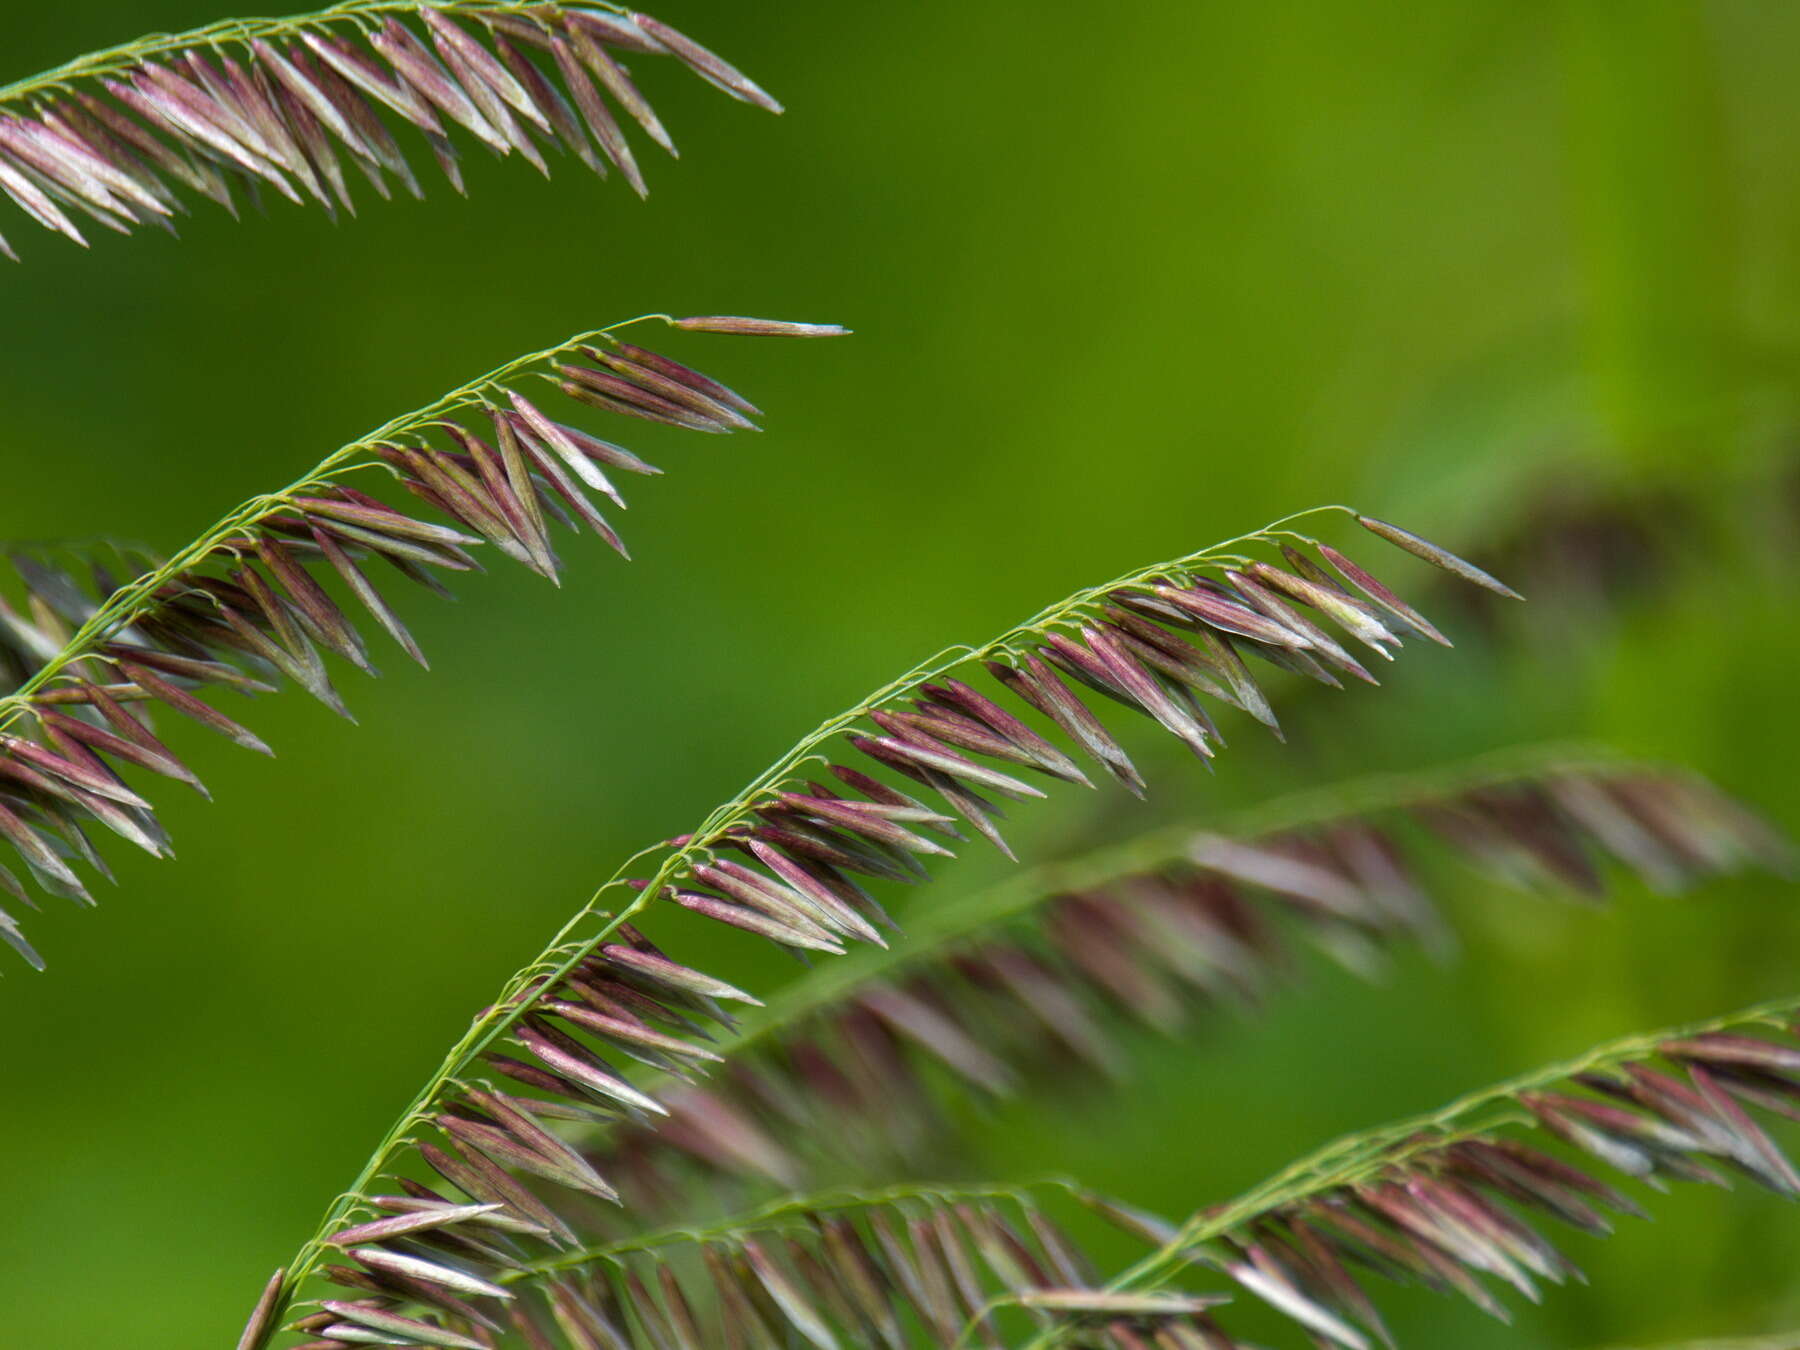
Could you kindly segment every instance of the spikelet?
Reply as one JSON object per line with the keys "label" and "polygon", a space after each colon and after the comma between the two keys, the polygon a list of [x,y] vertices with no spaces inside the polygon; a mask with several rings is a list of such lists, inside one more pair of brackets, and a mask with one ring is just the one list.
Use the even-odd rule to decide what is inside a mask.
{"label": "spikelet", "polygon": [[[239,197],[256,203],[265,188],[291,201],[354,213],[353,176],[388,198],[396,185],[417,196],[424,190],[404,141],[416,137],[455,189],[463,190],[459,143],[472,142],[500,157],[516,154],[548,176],[547,151],[572,154],[601,178],[614,169],[641,197],[648,188],[618,114],[673,156],[675,144],[620,58],[668,58],[740,101],[777,113],[783,109],[760,86],[700,44],[652,17],[575,4],[456,3],[342,7],[283,20],[232,21],[173,36],[155,35],[0,89],[0,190],[35,223],[86,246],[88,223],[126,234],[145,224],[173,230],[191,195],[205,196],[236,212]],[[17,256],[1,236],[0,252]]]}
{"label": "spikelet", "polygon": [[[41,550],[12,552],[24,594],[16,605],[0,593],[0,672],[18,683],[0,702],[0,834],[41,890],[92,904],[82,865],[109,876],[89,837],[96,824],[161,857],[170,849],[150,803],[125,781],[128,769],[206,789],[150,724],[151,711],[175,713],[254,751],[272,753],[258,736],[216,704],[219,693],[258,694],[290,681],[347,718],[327,657],[375,674],[370,647],[357,623],[322,582],[328,582],[420,665],[426,658],[371,573],[382,568],[441,592],[440,575],[479,570],[474,550],[484,544],[554,582],[560,573],[551,525],[590,529],[623,556],[626,548],[593,494],[624,507],[618,479],[662,472],[623,446],[570,424],[518,386],[536,376],[556,383],[605,376],[605,411],[720,435],[755,426],[756,408],[714,379],[603,330],[512,363],[335,454],[292,489],[247,503],[217,530],[167,563],[135,550],[78,558]],[[0,909],[0,936],[40,969],[43,964],[12,916]],[[382,465],[388,480],[412,496],[405,508],[363,490],[379,478]],[[31,904],[19,873],[0,864],[0,890]]]}

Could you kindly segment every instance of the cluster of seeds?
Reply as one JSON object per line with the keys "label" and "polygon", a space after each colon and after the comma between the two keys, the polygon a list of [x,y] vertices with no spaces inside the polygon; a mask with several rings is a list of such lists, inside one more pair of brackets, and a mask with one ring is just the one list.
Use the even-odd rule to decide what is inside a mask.
{"label": "cluster of seeds", "polygon": [[[77,861],[110,875],[86,833],[96,823],[160,857],[169,843],[148,802],[120,774],[125,765],[205,790],[144,716],[151,704],[184,715],[252,750],[270,753],[262,739],[198,694],[208,690],[264,693],[286,678],[348,718],[326,665],[326,653],[375,674],[363,634],[319,578],[331,579],[415,660],[425,657],[367,569],[381,565],[441,593],[440,575],[479,567],[469,548],[484,542],[554,581],[559,565],[549,526],[589,527],[623,555],[624,545],[589,493],[625,505],[612,475],[660,473],[630,450],[554,418],[516,388],[489,380],[334,456],[329,471],[288,492],[257,502],[177,570],[149,566],[144,579],[122,588],[109,560],[81,571],[47,558],[16,555],[25,594],[17,607],[0,595],[0,668],[23,681],[0,705],[0,832],[43,891],[92,904]],[[544,375],[589,406],[683,428],[723,434],[752,425],[758,409],[718,381],[644,348],[603,333],[593,342],[550,354]],[[838,332],[834,327],[731,317],[672,320],[679,329],[747,335],[814,336]],[[354,468],[379,466],[442,521],[411,514],[341,480]],[[0,910],[0,936],[41,967],[15,918]],[[19,876],[0,864],[0,890],[32,904]],[[508,368],[515,376],[539,361]]]}
{"label": "cluster of seeds", "polygon": [[[942,1152],[945,1084],[1003,1096],[1031,1075],[1065,1084],[1076,1067],[1116,1077],[1127,1063],[1111,1028],[1120,1021],[1171,1034],[1197,1010],[1223,1003],[1259,1003],[1289,964],[1287,932],[1296,930],[1359,972],[1372,969],[1391,945],[1416,938],[1437,941],[1445,926],[1422,881],[1417,823],[1460,858],[1503,879],[1589,899],[1604,895],[1607,861],[1663,891],[1748,868],[1791,869],[1793,852],[1766,824],[1701,779],[1679,772],[1622,767],[1549,772],[1246,839],[1194,832],[1182,860],[1067,893],[1045,895],[1026,913],[907,952],[792,1024],[766,1026],[718,1078],[664,1095],[665,1116],[625,1127],[587,1153],[626,1196],[626,1215],[675,1216],[725,1195],[746,1202],[770,1183],[792,1189],[836,1174],[873,1175]],[[624,1220],[601,1231],[624,1235]]]}
{"label": "cluster of seeds", "polygon": [[[782,108],[751,79],[692,39],[647,15],[598,6],[466,2],[439,5],[348,5],[291,20],[226,24],[89,58],[4,94],[18,111],[0,111],[0,189],[36,223],[85,245],[78,217],[125,234],[146,223],[172,229],[187,191],[236,210],[237,195],[258,203],[265,188],[291,200],[354,212],[347,165],[386,198],[395,181],[417,197],[422,185],[390,121],[417,133],[451,184],[463,189],[456,132],[502,157],[516,153],[547,175],[545,148],[572,154],[602,178],[615,169],[642,196],[646,184],[617,113],[672,155],[675,145],[620,56],[670,56],[734,98],[778,113]],[[1,236],[0,251],[17,256]]]}
{"label": "cluster of seeds", "polygon": [[[1800,1027],[1763,1014],[1744,1024],[1595,1056],[1592,1066],[1561,1079],[1487,1093],[1470,1110],[1524,1106],[1549,1138],[1521,1137],[1504,1114],[1465,1124],[1459,1113],[1330,1148],[1301,1170],[1184,1224],[1085,1191],[1074,1194],[1089,1210],[1153,1250],[1124,1276],[1109,1279],[1032,1196],[1003,1188],[910,1186],[902,1197],[802,1197],[712,1225],[640,1232],[616,1242],[557,1250],[560,1220],[534,1197],[525,1210],[489,1176],[456,1185],[481,1199],[464,1203],[417,1183],[367,1202],[375,1216],[341,1231],[331,1244],[357,1264],[328,1267],[346,1296],[326,1298],[292,1324],[312,1350],[371,1344],[486,1350],[512,1332],[531,1350],[807,1346],[819,1347],[993,1346],[1054,1344],[1122,1350],[1239,1350],[1247,1346],[1221,1322],[1225,1292],[1168,1289],[1169,1275],[1217,1271],[1321,1345],[1357,1350],[1395,1344],[1367,1288],[1370,1275],[1462,1298],[1507,1321],[1501,1288],[1538,1300],[1541,1282],[1560,1283],[1581,1273],[1541,1230],[1547,1219],[1605,1237],[1615,1214],[1646,1217],[1637,1202],[1606,1177],[1612,1171],[1661,1187],[1668,1179],[1726,1185],[1732,1172],[1785,1196],[1800,1197],[1800,1176],[1750,1110],[1800,1118]],[[264,1344],[282,1285],[274,1280],[245,1334],[243,1350]]]}
{"label": "cluster of seeds", "polygon": [[[1573,1160],[1492,1129],[1444,1140],[1428,1134],[1395,1143],[1389,1156],[1356,1164],[1359,1180],[1314,1191],[1298,1202],[1273,1206],[1217,1238],[1204,1258],[1324,1344],[1360,1350],[1393,1342],[1352,1268],[1463,1297],[1503,1321],[1511,1318],[1492,1286],[1507,1286],[1537,1302],[1539,1281],[1558,1283],[1581,1273],[1537,1228],[1547,1218],[1602,1237],[1613,1230],[1606,1211],[1645,1217],[1637,1203],[1594,1171],[1595,1164],[1661,1188],[1668,1179],[1728,1186],[1728,1174],[1740,1175],[1787,1198],[1800,1197],[1800,1175],[1746,1107],[1800,1119],[1800,1026],[1789,1023],[1755,1035],[1715,1032],[1663,1043],[1655,1052],[1575,1075],[1564,1090],[1524,1092],[1519,1098],[1545,1131],[1573,1147]],[[1161,1248],[1179,1231],[1133,1211],[1123,1223]],[[1211,1350],[1231,1350],[1240,1343],[1216,1330]]]}
{"label": "cluster of seeds", "polygon": [[[642,1237],[607,1254],[560,1259],[517,1271],[513,1286],[528,1280],[535,1296],[521,1299],[507,1285],[464,1285],[460,1293],[484,1300],[480,1307],[443,1286],[442,1250],[414,1260],[386,1247],[349,1249],[362,1266],[333,1271],[360,1298],[329,1298],[293,1326],[315,1337],[296,1350],[331,1350],[344,1345],[385,1344],[484,1350],[509,1331],[530,1349],[622,1350],[633,1345],[678,1350],[799,1345],[904,1349],[921,1333],[937,1346],[963,1344],[964,1327],[974,1327],[973,1345],[998,1345],[999,1309],[1018,1310],[1020,1327],[1067,1327],[1088,1345],[1091,1333],[1116,1336],[1184,1328],[1227,1297],[1177,1292],[1113,1294],[1099,1287],[1096,1264],[1029,1195],[921,1190],[904,1201],[785,1207],[779,1223],[753,1224],[713,1241],[677,1232]],[[375,1202],[390,1213],[345,1235],[345,1242],[411,1234],[419,1250],[431,1250],[431,1234],[456,1221],[495,1241],[521,1230],[500,1208],[387,1196]],[[460,1321],[467,1335],[394,1310],[396,1289]]]}
{"label": "cluster of seeds", "polygon": [[[726,1004],[753,1000],[739,988],[670,959],[630,918],[652,907],[671,906],[800,952],[842,953],[850,942],[879,943],[890,920],[865,882],[922,878],[925,858],[951,854],[959,820],[998,844],[998,801],[1043,796],[1020,772],[1086,782],[1072,748],[1137,792],[1144,780],[1080,689],[1135,710],[1208,759],[1220,740],[1203,696],[1274,721],[1245,656],[1336,684],[1334,671],[1367,674],[1326,624],[1388,659],[1407,635],[1444,641],[1427,620],[1357,562],[1310,538],[1285,531],[1253,537],[1278,549],[1287,566],[1213,552],[1080,595],[963,660],[907,680],[839,726],[868,767],[830,763],[831,786],[782,770],[698,835],[678,838],[631,905],[596,938],[521,985],[477,1023],[471,1061],[499,1076],[480,1084],[459,1081],[428,1097],[412,1152],[452,1193],[403,1177],[408,1197],[444,1206],[495,1205],[534,1231],[494,1237],[471,1217],[384,1242],[355,1241],[336,1277],[352,1290],[381,1284],[396,1316],[428,1286],[459,1298],[503,1289],[534,1243],[565,1246],[604,1223],[605,1206],[623,1201],[618,1180],[575,1142],[591,1125],[671,1123],[671,1105],[632,1081],[630,1062],[676,1078],[694,1078],[718,1057],[707,1029],[733,1026]],[[968,1076],[981,1077],[999,1063],[965,1036],[947,1037],[940,1013],[897,988],[876,989],[861,998],[862,1024],[933,1047],[969,1048]],[[1434,544],[1386,522],[1356,517],[1373,534],[1474,583],[1510,594],[1499,582]],[[718,1155],[758,1146],[726,1118],[707,1119],[693,1133]],[[985,665],[994,682],[989,693],[951,674]],[[481,1322],[448,1310],[456,1334],[481,1340]],[[610,1345],[607,1333],[592,1331],[572,1343]],[[396,1252],[411,1283],[394,1283]]]}

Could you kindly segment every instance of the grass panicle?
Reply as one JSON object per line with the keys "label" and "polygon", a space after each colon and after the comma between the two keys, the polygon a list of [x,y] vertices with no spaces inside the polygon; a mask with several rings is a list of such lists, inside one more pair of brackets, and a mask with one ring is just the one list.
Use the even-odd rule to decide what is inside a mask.
{"label": "grass panicle", "polygon": [[1267,803],[1215,828],[1169,827],[1062,862],[1032,868],[922,915],[903,942],[816,968],[747,1020],[738,1037],[710,1045],[731,1067],[658,1094],[668,1115],[620,1123],[583,1146],[628,1202],[614,1222],[621,1237],[643,1212],[670,1217],[726,1195],[744,1198],[838,1174],[880,1175],[942,1152],[946,1124],[964,1114],[950,1095],[1009,1095],[1026,1083],[1123,1082],[1130,1070],[1120,1032],[1133,1026],[1172,1036],[1218,1006],[1261,1007],[1290,970],[1294,934],[1361,974],[1375,974],[1396,945],[1419,940],[1443,948],[1449,927],[1425,888],[1431,853],[1445,853],[1504,882],[1592,904],[1606,898],[1611,870],[1669,892],[1749,868],[1788,871],[1792,849],[1763,822],[1699,777],[1599,753],[1544,748],[1418,774],[1380,776]]}
{"label": "grass panicle", "polygon": [[[1629,1037],[1464,1098],[1435,1113],[1339,1140],[1233,1201],[1175,1223],[1135,1209],[1095,1207],[1152,1250],[1103,1288],[1118,1295],[1150,1292],[1210,1267],[1324,1345],[1363,1350],[1393,1343],[1365,1286],[1373,1276],[1463,1298],[1502,1321],[1511,1320],[1502,1293],[1538,1300],[1544,1284],[1560,1284],[1580,1273],[1545,1233],[1560,1226],[1605,1237],[1618,1215],[1645,1217],[1640,1201],[1620,1186],[1638,1183],[1660,1192],[1676,1181],[1724,1186],[1737,1176],[1788,1199],[1800,1198],[1800,1175],[1765,1128],[1765,1121],[1800,1120],[1800,996],[1686,1027]],[[1220,1350],[1241,1345],[1208,1315],[1201,1344]],[[1054,1328],[1030,1341],[1033,1349],[1067,1342]]]}
{"label": "grass panicle", "polygon": [[[125,781],[127,770],[205,788],[152,726],[151,711],[189,718],[249,749],[271,753],[259,736],[220,708],[216,694],[261,694],[289,681],[348,718],[325,657],[376,673],[369,645],[333,588],[421,665],[426,660],[370,570],[443,591],[439,576],[480,570],[473,550],[484,544],[554,582],[560,573],[552,527],[589,528],[624,556],[625,546],[593,496],[624,506],[617,479],[662,472],[622,445],[570,424],[564,412],[539,402],[538,377],[549,380],[576,402],[607,412],[718,435],[753,426],[759,410],[718,381],[620,337],[620,325],[520,358],[342,447],[290,487],[245,503],[169,560],[114,549],[72,560],[64,550],[13,550],[23,594],[16,605],[0,594],[0,670],[20,681],[0,702],[0,832],[31,879],[45,892],[92,904],[79,864],[110,876],[89,835],[98,825],[161,857],[170,847],[150,802]],[[0,934],[35,966],[43,964],[14,917],[0,910]],[[30,905],[30,894],[17,872],[0,864],[0,890]],[[405,509],[368,490],[382,484],[409,494]],[[760,320],[767,330],[844,331]]]}
{"label": "grass panicle", "polygon": [[[1723,1185],[1731,1173],[1788,1198],[1800,1196],[1800,1176],[1756,1115],[1800,1119],[1800,997],[1688,1026],[1627,1038],[1461,1099],[1434,1113],[1348,1137],[1300,1161],[1238,1199],[1177,1222],[1062,1179],[1038,1183],[909,1183],[881,1189],[795,1193],[711,1222],[644,1228],[601,1243],[565,1244],[503,1199],[467,1204],[415,1183],[369,1202],[374,1216],[336,1235],[329,1271],[348,1296],[322,1297],[289,1324],[315,1350],[369,1343],[358,1327],[393,1335],[387,1344],[486,1347],[508,1330],[533,1347],[808,1345],[822,1349],[935,1345],[1248,1350],[1231,1329],[1236,1301],[1258,1301],[1316,1344],[1358,1350],[1394,1345],[1376,1302],[1381,1282],[1421,1285],[1507,1319],[1506,1293],[1532,1299],[1581,1273],[1550,1236],[1560,1227],[1605,1237],[1618,1216],[1647,1217],[1630,1187],[1684,1181]],[[1107,1279],[1073,1236],[1067,1216],[1084,1210],[1149,1249],[1126,1273]],[[275,1327],[266,1294],[244,1344]]]}
{"label": "grass panicle", "polygon": [[[1365,570],[1337,571],[1291,518],[1253,534],[1074,594],[985,645],[942,653],[817,729],[699,828],[630,860],[472,1024],[293,1262],[271,1320],[323,1266],[340,1233],[380,1219],[370,1187],[391,1173],[412,1198],[454,1206],[499,1205],[518,1230],[496,1243],[474,1217],[415,1235],[354,1246],[330,1274],[353,1292],[381,1283],[389,1300],[470,1336],[498,1297],[473,1285],[498,1288],[520,1245],[573,1246],[590,1214],[622,1201],[617,1178],[597,1169],[575,1142],[589,1126],[668,1118],[670,1106],[633,1082],[633,1063],[683,1078],[713,1060],[712,1034],[736,1024],[728,1005],[756,1003],[754,996],[672,957],[645,931],[685,914],[803,953],[839,954],[855,943],[883,946],[891,921],[865,883],[923,879],[927,859],[951,855],[964,826],[1003,849],[1000,803],[1045,795],[1027,776],[1089,786],[1092,767],[1141,794],[1146,782],[1095,708],[1116,704],[1168,732],[1204,762],[1223,744],[1209,702],[1277,728],[1271,706],[1245,657],[1335,685],[1342,673],[1369,675],[1343,644],[1351,640],[1388,660],[1408,636],[1445,640]],[[893,991],[870,994],[889,1030],[930,1040],[940,1027],[932,1010]],[[1376,534],[1477,585],[1500,585],[1435,545],[1338,507]],[[420,1244],[456,1260],[453,1275],[425,1276]],[[726,1151],[741,1141],[715,1120],[710,1145]],[[965,1065],[977,1075],[1005,1070],[974,1050]],[[564,1330],[579,1343],[609,1344],[604,1330],[572,1331]],[[406,1296],[422,1285],[458,1305]],[[823,748],[839,740],[857,759],[831,758]]]}
{"label": "grass panicle", "polygon": [[[415,161],[423,150],[457,191],[462,191],[461,148],[472,143],[497,156],[517,155],[548,177],[552,154],[571,155],[603,179],[614,170],[641,197],[649,190],[624,124],[675,156],[676,146],[625,62],[669,58],[735,99],[777,113],[782,106],[746,75],[694,40],[651,16],[604,4],[515,3],[497,0],[346,0],[323,10],[282,19],[228,20],[178,35],[155,34],[0,88],[0,189],[32,222],[86,246],[85,225],[127,234],[144,225],[173,230],[193,198],[208,198],[236,214],[242,201],[259,207],[267,194],[354,215],[353,179],[385,199],[398,187],[417,197],[425,192]],[[1,234],[0,252],[18,257]]]}

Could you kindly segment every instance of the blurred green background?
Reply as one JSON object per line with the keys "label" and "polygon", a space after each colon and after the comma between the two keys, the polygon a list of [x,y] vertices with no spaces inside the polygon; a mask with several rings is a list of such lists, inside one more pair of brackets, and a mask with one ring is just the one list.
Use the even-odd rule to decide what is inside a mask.
{"label": "blurred green background", "polygon": [[[674,337],[663,346],[745,390],[770,412],[768,434],[719,442],[649,428],[627,439],[671,472],[634,493],[630,565],[576,542],[561,593],[508,568],[466,584],[459,606],[409,601],[435,670],[344,682],[359,728],[294,695],[262,704],[255,723],[279,762],[177,732],[218,802],[162,795],[181,858],[159,864],[113,849],[123,887],[92,914],[59,903],[29,925],[52,969],[0,980],[9,1088],[0,1118],[0,1343],[45,1348],[228,1345],[268,1271],[292,1251],[469,1017],[630,850],[691,825],[813,724],[948,641],[978,641],[1071,589],[1322,501],[1345,500],[1471,550],[1527,524],[1546,490],[1682,503],[1659,582],[1611,609],[1559,608],[1554,573],[1496,635],[1404,660],[1384,688],[1297,704],[1285,750],[1240,724],[1216,780],[1162,760],[1157,811],[1205,813],[1361,769],[1425,764],[1524,740],[1579,735],[1688,763],[1797,826],[1794,597],[1781,476],[1800,416],[1800,6],[1736,1],[1222,4],[670,2],[660,13],[746,67],[792,109],[770,120],[661,65],[643,76],[685,154],[652,164],[649,203],[569,169],[547,185],[522,165],[469,158],[471,197],[368,205],[354,224],[284,206],[241,224],[200,208],[180,239],[100,237],[89,254],[7,218],[26,263],[2,271],[0,538],[109,534],[173,549],[241,499],[289,480],[344,440],[515,354],[641,311],[761,313],[852,324],[854,340],[801,345]],[[1001,1175],[1065,1171],[1170,1211],[1220,1200],[1314,1145],[1615,1035],[1794,991],[1800,922],[1785,884],[1745,881],[1672,902],[1630,890],[1599,915],[1496,892],[1461,875],[1455,888],[1466,953],[1447,970],[1406,960],[1384,988],[1318,969],[1257,1023],[1226,1024],[1145,1057],[1135,1101],[1021,1101],[983,1123],[976,1151]],[[1800,1221],[1765,1195],[1679,1194],[1613,1244],[1569,1243],[1595,1280],[1500,1328],[1464,1306],[1396,1294],[1393,1325],[1411,1345],[1583,1347],[1800,1325]],[[6,79],[143,32],[221,18],[220,0],[6,4]],[[1021,830],[1032,858],[1087,836],[1068,806]],[[1109,799],[1109,829],[1140,819]]]}

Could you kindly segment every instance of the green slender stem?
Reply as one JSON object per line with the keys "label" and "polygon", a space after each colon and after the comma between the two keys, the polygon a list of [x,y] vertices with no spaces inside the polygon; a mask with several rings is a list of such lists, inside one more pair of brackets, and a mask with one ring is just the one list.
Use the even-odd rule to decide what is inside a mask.
{"label": "green slender stem", "polygon": [[[57,67],[0,86],[0,104],[22,100],[70,87],[75,81],[119,73],[148,60],[195,47],[214,46],[293,36],[309,29],[323,29],[334,23],[350,23],[382,14],[412,14],[429,9],[473,16],[488,14],[527,15],[543,6],[539,0],[418,0],[342,0],[338,4],[315,11],[280,17],[222,20],[179,33],[151,33],[115,47],[87,53]],[[587,5],[623,15],[627,10],[604,0],[583,0]]]}
{"label": "green slender stem", "polygon": [[[1531,1119],[1516,1103],[1520,1095],[1550,1086],[1579,1074],[1605,1071],[1649,1055],[1662,1043],[1750,1025],[1781,1025],[1800,1011],[1800,996],[1790,996],[1691,1024],[1627,1036],[1593,1048],[1572,1059],[1538,1069],[1463,1096],[1439,1110],[1340,1139],[1289,1166],[1223,1207],[1196,1212],[1170,1239],[1105,1286],[1115,1292],[1154,1289],[1170,1281],[1206,1245],[1266,1215],[1342,1187],[1354,1187],[1422,1153],[1468,1138],[1484,1135],[1503,1125]],[[1028,1350],[1052,1344],[1058,1334],[1054,1329],[1033,1339]]]}
{"label": "green slender stem", "polygon": [[231,549],[233,540],[261,521],[290,507],[294,498],[331,484],[335,476],[356,467],[349,462],[392,439],[421,431],[448,414],[485,404],[487,395],[502,390],[506,382],[534,365],[551,360],[576,346],[646,319],[667,320],[667,316],[651,315],[578,334],[550,348],[516,358],[439,397],[428,405],[401,415],[333,452],[297,481],[276,492],[255,497],[239,505],[160,566],[115,591],[52,657],[10,694],[0,699],[0,732],[27,713],[36,695],[60,678],[69,667],[93,656],[105,641],[158,608],[157,592],[181,575]]}
{"label": "green slender stem", "polygon": [[[1351,507],[1333,504],[1297,512],[1260,529],[1188,555],[1134,571],[1068,596],[980,647],[956,646],[936,654],[856,705],[821,724],[719,808],[679,847],[653,846],[630,857],[558,931],[541,954],[507,983],[498,999],[471,1024],[383,1138],[350,1187],[331,1204],[314,1233],[289,1263],[277,1310],[285,1309],[326,1253],[328,1238],[361,1202],[372,1181],[390,1166],[417,1126],[426,1123],[442,1092],[524,1015],[535,987],[556,984],[665,890],[670,881],[710,854],[731,829],[746,820],[831,739],[876,709],[934,679],[967,664],[1012,653],[1055,626],[1078,623],[1090,608],[1116,589],[1170,576],[1212,561],[1217,553],[1264,539],[1269,532],[1310,516],[1331,512],[1356,515]],[[665,854],[641,888],[630,885],[638,863],[661,852]],[[603,908],[615,896],[625,902],[614,912]],[[597,926],[581,937],[590,922]]]}

